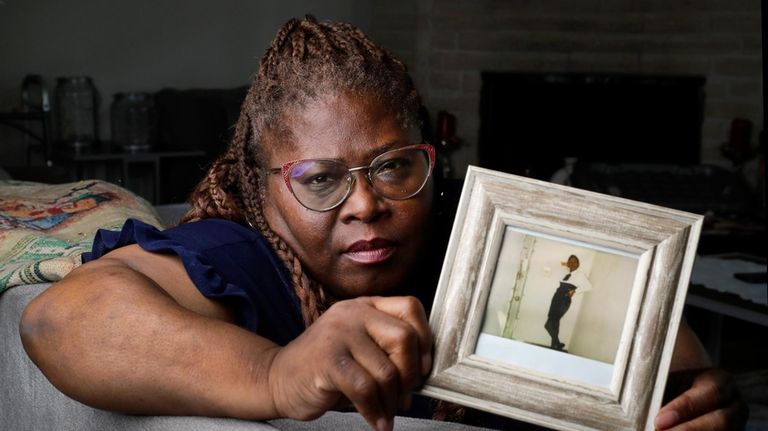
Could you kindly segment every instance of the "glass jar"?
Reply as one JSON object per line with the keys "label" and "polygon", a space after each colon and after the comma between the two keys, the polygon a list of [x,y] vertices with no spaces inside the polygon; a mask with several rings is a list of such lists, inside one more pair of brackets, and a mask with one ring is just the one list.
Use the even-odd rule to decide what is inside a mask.
{"label": "glass jar", "polygon": [[58,139],[67,149],[79,151],[92,146],[97,140],[97,130],[98,94],[91,78],[83,76],[67,77],[58,78],[56,90],[57,123]]}
{"label": "glass jar", "polygon": [[49,112],[50,110],[49,91],[41,75],[35,75],[31,74],[25,76],[22,83],[22,92],[21,96],[22,100],[22,106],[23,112]]}
{"label": "glass jar", "polygon": [[114,145],[126,152],[138,152],[151,150],[155,143],[156,137],[156,111],[153,97],[148,93],[136,92],[116,93],[111,108],[112,141]]}

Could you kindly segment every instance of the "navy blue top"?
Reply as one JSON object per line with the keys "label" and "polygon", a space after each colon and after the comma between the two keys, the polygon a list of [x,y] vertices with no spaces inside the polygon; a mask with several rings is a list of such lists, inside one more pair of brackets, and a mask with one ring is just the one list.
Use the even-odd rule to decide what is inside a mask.
{"label": "navy blue top", "polygon": [[97,259],[110,251],[131,244],[137,244],[148,252],[178,255],[190,279],[204,296],[228,304],[236,311],[238,324],[281,345],[285,345],[299,335],[304,329],[299,302],[294,292],[286,268],[260,233],[255,230],[231,221],[220,219],[208,219],[185,224],[162,231],[138,220],[128,219],[120,231],[99,230],[95,236],[92,252],[83,254],[83,262]]}

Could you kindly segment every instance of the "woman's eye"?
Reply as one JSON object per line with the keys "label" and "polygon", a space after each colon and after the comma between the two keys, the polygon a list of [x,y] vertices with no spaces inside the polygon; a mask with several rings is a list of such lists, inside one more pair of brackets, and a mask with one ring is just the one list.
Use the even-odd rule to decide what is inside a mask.
{"label": "woman's eye", "polygon": [[300,183],[302,187],[311,192],[317,194],[326,194],[332,192],[338,188],[341,178],[328,172],[324,172],[322,173],[318,173],[307,175],[301,179]]}
{"label": "woman's eye", "polygon": [[302,184],[307,187],[315,190],[324,189],[331,187],[338,183],[338,179],[331,175],[323,174],[315,174],[317,175],[312,175],[306,178],[302,181]]}
{"label": "woman's eye", "polygon": [[310,178],[309,179],[308,184],[309,184],[321,185],[331,181],[329,177],[325,175],[316,175]]}
{"label": "woman's eye", "polygon": [[377,173],[386,173],[389,171],[395,171],[402,170],[408,168],[411,164],[411,160],[404,158],[397,158],[393,159],[387,160],[381,163],[376,170]]}

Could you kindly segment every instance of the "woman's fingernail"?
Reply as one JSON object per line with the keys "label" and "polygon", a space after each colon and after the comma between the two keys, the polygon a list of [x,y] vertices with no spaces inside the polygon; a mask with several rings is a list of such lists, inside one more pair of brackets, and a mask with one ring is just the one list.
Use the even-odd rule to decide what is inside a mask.
{"label": "woman's fingernail", "polygon": [[393,429],[393,420],[388,418],[382,418],[378,419],[376,424],[377,426],[377,430],[380,431],[392,431]]}
{"label": "woman's fingernail", "polygon": [[658,414],[655,420],[655,424],[656,428],[661,429],[665,429],[673,426],[679,422],[679,415],[676,411],[672,410],[668,410]]}
{"label": "woman's fingernail", "polygon": [[423,354],[421,358],[421,362],[422,374],[427,374],[430,370],[432,366],[432,356],[430,352],[428,352]]}
{"label": "woman's fingernail", "polygon": [[408,410],[410,407],[412,400],[412,394],[409,392],[402,395],[400,405],[401,410]]}

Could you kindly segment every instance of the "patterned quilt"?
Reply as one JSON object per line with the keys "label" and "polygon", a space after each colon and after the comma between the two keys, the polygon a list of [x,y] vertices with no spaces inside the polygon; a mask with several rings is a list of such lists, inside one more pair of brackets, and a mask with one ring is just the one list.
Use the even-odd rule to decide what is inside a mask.
{"label": "patterned quilt", "polygon": [[0,293],[11,287],[26,284],[57,281],[81,263],[81,255],[90,249],[97,229],[119,229],[127,218],[135,218],[158,227],[163,227],[157,214],[148,202],[125,189],[110,183],[97,180],[88,180],[73,183],[54,185],[15,181],[0,181]]}

